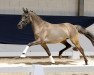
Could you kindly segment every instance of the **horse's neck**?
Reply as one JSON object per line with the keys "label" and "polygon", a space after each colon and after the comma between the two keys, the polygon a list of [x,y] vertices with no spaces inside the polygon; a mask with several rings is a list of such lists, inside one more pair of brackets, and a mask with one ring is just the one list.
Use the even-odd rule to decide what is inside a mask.
{"label": "horse's neck", "polygon": [[38,15],[33,12],[32,11],[31,16],[33,23],[34,24],[40,25],[43,21]]}
{"label": "horse's neck", "polygon": [[32,20],[31,18],[32,22],[33,30],[35,33],[38,33],[43,26],[42,25],[43,21],[44,22],[39,16],[34,13],[32,13],[31,16]]}

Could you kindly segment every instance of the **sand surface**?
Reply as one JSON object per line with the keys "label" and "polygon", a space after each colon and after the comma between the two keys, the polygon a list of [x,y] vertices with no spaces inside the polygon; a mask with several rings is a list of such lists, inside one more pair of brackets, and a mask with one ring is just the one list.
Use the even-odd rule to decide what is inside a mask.
{"label": "sand surface", "polygon": [[[13,64],[24,64],[29,65],[36,64],[47,65],[51,65],[51,63],[48,57],[28,57],[24,58],[14,57],[7,58],[3,57],[5,58],[0,58],[0,63],[1,65],[6,64],[10,64],[8,65]],[[58,57],[54,57],[55,61],[56,61],[55,65],[59,66],[57,65],[84,65],[84,61],[83,58],[82,58],[78,60],[74,60],[70,58],[66,57],[62,57],[60,60]],[[90,73],[76,73],[78,72],[74,73],[68,72],[70,73],[54,73],[44,74],[47,75],[94,75],[94,72]],[[21,73],[14,73],[10,72],[12,73],[0,73],[0,75],[29,75],[29,73],[23,73],[25,72]],[[94,57],[87,57],[89,65],[94,65]]]}

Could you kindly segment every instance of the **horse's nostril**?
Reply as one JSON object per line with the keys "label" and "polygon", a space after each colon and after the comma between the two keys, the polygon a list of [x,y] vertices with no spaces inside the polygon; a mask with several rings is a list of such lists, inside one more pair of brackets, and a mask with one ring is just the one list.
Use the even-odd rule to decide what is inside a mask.
{"label": "horse's nostril", "polygon": [[21,25],[17,25],[18,29],[20,26]]}

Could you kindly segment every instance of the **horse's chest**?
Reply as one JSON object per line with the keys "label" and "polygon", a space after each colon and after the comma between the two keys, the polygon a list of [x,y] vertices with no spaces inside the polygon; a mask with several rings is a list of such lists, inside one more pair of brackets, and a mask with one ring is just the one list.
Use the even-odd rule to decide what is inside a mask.
{"label": "horse's chest", "polygon": [[41,39],[44,40],[47,34],[47,31],[42,30],[39,32],[35,33],[37,38],[37,39]]}

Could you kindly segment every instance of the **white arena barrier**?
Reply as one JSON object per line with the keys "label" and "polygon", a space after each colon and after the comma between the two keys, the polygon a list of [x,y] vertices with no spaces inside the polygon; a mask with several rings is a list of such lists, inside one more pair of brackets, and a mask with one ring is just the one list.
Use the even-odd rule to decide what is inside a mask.
{"label": "white arena barrier", "polygon": [[60,73],[67,72],[65,73],[71,72],[75,73],[76,72],[84,72],[82,73],[86,72],[87,73],[94,72],[94,66],[90,65],[26,65],[22,64],[24,65],[18,64],[20,65],[16,64],[7,65],[9,64],[0,66],[0,74],[1,72],[6,73],[4,72],[9,73],[13,72],[11,73],[15,72],[13,73],[18,72],[26,72],[30,75],[45,75],[47,73]]}

